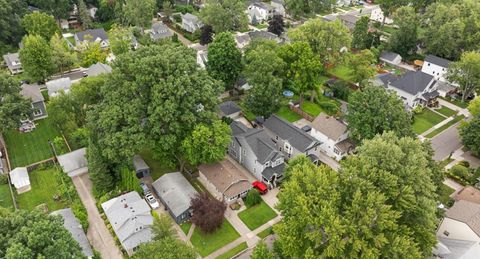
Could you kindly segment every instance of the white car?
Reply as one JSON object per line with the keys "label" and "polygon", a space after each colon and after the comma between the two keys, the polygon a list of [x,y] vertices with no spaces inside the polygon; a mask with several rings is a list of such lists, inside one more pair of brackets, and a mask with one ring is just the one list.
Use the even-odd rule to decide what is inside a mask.
{"label": "white car", "polygon": [[146,194],[145,197],[146,200],[152,209],[156,209],[160,206],[158,202],[153,195],[149,193],[150,194]]}

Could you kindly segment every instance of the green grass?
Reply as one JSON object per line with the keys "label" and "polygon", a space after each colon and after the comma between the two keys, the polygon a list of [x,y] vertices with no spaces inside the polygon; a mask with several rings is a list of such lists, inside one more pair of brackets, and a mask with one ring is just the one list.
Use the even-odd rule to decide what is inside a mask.
{"label": "green grass", "polygon": [[187,235],[189,231],[192,226],[192,223],[189,221],[185,222],[180,225],[180,227],[185,234],[186,235]]}
{"label": "green grass", "polygon": [[31,190],[25,193],[17,195],[17,202],[20,209],[33,210],[37,206],[43,203],[46,203],[49,211],[52,211],[68,207],[67,203],[60,201],[55,201],[54,196],[58,194],[59,190],[62,186],[60,175],[61,172],[54,168],[49,168],[42,170],[37,170],[29,172],[29,176],[31,185]]}
{"label": "green grass", "polygon": [[442,168],[446,168],[444,167],[451,163],[454,159],[450,158],[448,158],[444,160],[439,163],[439,166]]}
{"label": "green grass", "polygon": [[8,208],[12,208],[14,207],[13,202],[8,184],[0,184],[0,206],[3,207]]}
{"label": "green grass", "polygon": [[453,104],[459,107],[464,108],[464,109],[468,107],[469,103],[469,101],[462,102],[461,100],[457,99],[453,99],[440,97],[440,98]]}
{"label": "green grass", "polygon": [[151,172],[151,176],[155,182],[155,180],[156,180],[166,173],[178,171],[175,166],[169,165],[169,163],[165,162],[159,160],[154,158],[153,153],[152,151],[147,149],[140,152],[139,154],[150,168]]}
{"label": "green grass", "polygon": [[290,122],[294,122],[302,118],[302,117],[288,108],[288,106],[282,106],[278,112],[276,114],[280,117]]}
{"label": "green grass", "polygon": [[435,111],[436,111],[446,116],[446,117],[450,117],[456,114],[457,112],[447,107],[443,106],[439,109],[435,109]]}
{"label": "green grass", "polygon": [[34,121],[37,125],[36,129],[31,132],[25,133],[21,133],[16,130],[10,130],[4,135],[12,168],[29,165],[52,157],[53,156],[50,144],[49,144],[48,140],[53,141],[54,138],[61,135],[57,127],[54,126],[52,120],[48,117],[45,119]]}
{"label": "green grass", "polygon": [[386,33],[391,34],[398,30],[398,29],[393,27],[387,26],[385,26],[381,28],[382,31]]}
{"label": "green grass", "polygon": [[444,120],[445,118],[438,114],[428,109],[424,109],[421,113],[417,114],[415,114],[413,121],[413,129],[414,133],[419,134],[421,134],[440,122]]}
{"label": "green grass", "polygon": [[190,240],[193,245],[201,256],[204,257],[210,254],[233,241],[240,237],[239,234],[227,220],[224,220],[222,226],[213,233],[209,234],[204,234],[196,227]]}
{"label": "green grass", "polygon": [[431,138],[437,135],[450,127],[460,121],[464,119],[466,117],[463,115],[459,116],[456,116],[455,118],[444,125],[434,130],[425,136],[428,138]]}
{"label": "green grass", "polygon": [[247,249],[248,247],[247,243],[245,241],[237,246],[231,249],[225,253],[215,258],[218,259],[229,259],[243,251]]}
{"label": "green grass", "polygon": [[258,233],[257,236],[262,239],[263,239],[268,236],[272,234],[273,234],[273,227],[270,227]]}
{"label": "green grass", "polygon": [[251,231],[261,226],[276,217],[277,215],[273,209],[268,206],[263,200],[261,203],[252,207],[246,209],[238,214],[238,216],[245,224]]}
{"label": "green grass", "polygon": [[76,44],[74,37],[73,36],[71,37],[67,37],[66,40],[68,40],[74,47]]}
{"label": "green grass", "polygon": [[301,106],[301,109],[305,112],[314,117],[318,116],[323,110],[319,105],[313,102],[308,101],[304,100]]}
{"label": "green grass", "polygon": [[255,26],[255,27],[259,29],[263,29],[268,28],[268,24],[258,24],[253,26]]}
{"label": "green grass", "polygon": [[439,198],[438,198],[441,203],[445,205],[448,204],[451,199],[449,196],[455,191],[455,190],[444,184],[443,183],[440,187],[441,192],[440,193]]}
{"label": "green grass", "polygon": [[351,70],[348,66],[342,65],[337,65],[337,66],[333,68],[328,70],[329,73],[336,77],[345,81],[351,81],[351,75],[352,71]]}

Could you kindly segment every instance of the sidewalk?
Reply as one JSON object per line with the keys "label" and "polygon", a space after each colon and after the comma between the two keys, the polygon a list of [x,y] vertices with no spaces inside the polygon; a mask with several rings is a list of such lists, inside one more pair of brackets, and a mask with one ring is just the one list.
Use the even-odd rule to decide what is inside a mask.
{"label": "sidewalk", "polygon": [[471,115],[468,109],[464,109],[453,104],[440,98],[438,98],[439,104],[455,111],[459,112],[460,115],[464,115],[466,117],[470,117]]}
{"label": "sidewalk", "polygon": [[[454,117],[449,117],[439,123],[435,125],[426,131],[421,134],[422,137],[425,137],[433,131],[445,125],[454,119]],[[452,127],[456,125],[455,123]]]}

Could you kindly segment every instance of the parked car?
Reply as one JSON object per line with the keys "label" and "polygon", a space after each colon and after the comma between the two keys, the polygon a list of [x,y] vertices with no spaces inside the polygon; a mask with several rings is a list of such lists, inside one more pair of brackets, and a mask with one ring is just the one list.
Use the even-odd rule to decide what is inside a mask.
{"label": "parked car", "polygon": [[145,194],[150,194],[151,192],[148,186],[143,182],[141,182],[140,185],[142,189],[144,194],[147,195]]}
{"label": "parked car", "polygon": [[147,194],[146,193],[145,198],[146,200],[152,209],[156,209],[160,206],[158,202],[155,198],[151,193]]}
{"label": "parked car", "polygon": [[267,186],[263,183],[258,181],[256,181],[252,183],[252,186],[259,191],[260,195],[261,193],[262,195],[267,193],[268,191],[268,190]]}

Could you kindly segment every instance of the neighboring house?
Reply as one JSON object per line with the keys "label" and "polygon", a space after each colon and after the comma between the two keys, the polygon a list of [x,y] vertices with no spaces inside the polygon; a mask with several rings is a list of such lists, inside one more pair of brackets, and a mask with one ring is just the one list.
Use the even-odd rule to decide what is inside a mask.
{"label": "neighboring house", "polygon": [[59,216],[63,217],[63,224],[64,228],[68,230],[72,236],[77,242],[80,246],[84,255],[88,258],[93,258],[94,254],[89,242],[78,219],[75,216],[71,208],[63,209],[51,212],[50,215]]}
{"label": "neighboring house", "polygon": [[150,37],[153,41],[167,39],[171,38],[173,36],[173,32],[167,26],[161,22],[158,22],[153,24],[150,32]]}
{"label": "neighboring house", "polygon": [[408,108],[414,108],[419,105],[424,106],[436,106],[438,103],[437,98],[439,95],[436,85],[437,82],[434,77],[420,71],[410,71],[399,77],[389,74],[385,74],[377,76],[377,83],[382,84],[388,89],[394,91],[404,102]]}
{"label": "neighboring house", "polygon": [[145,200],[141,198],[137,192],[132,191],[102,203],[101,206],[123,248],[124,248],[129,256],[132,256],[134,252],[142,243],[146,243],[152,241],[153,235],[151,228],[154,220],[151,214],[151,209]]}
{"label": "neighboring house", "polygon": [[451,61],[432,55],[427,55],[424,61],[421,71],[432,76],[437,80],[444,82],[448,82],[446,78],[445,78]]}
{"label": "neighboring house", "polygon": [[25,98],[31,101],[32,111],[32,116],[33,120],[36,120],[45,118],[48,116],[43,96],[38,85],[23,84],[21,87],[21,91],[20,94]]}
{"label": "neighboring house", "polygon": [[174,219],[177,224],[179,224],[190,219],[192,215],[191,201],[197,194],[197,192],[184,176],[179,172],[165,174],[155,181],[152,185],[157,195],[162,203]]}
{"label": "neighboring house", "polygon": [[88,172],[88,162],[86,158],[86,148],[81,148],[59,156],[57,156],[57,160],[60,165],[63,169],[63,170],[69,177],[73,177],[78,176],[84,174]]}
{"label": "neighboring house", "polygon": [[353,150],[354,146],[352,141],[348,138],[349,132],[346,125],[341,121],[332,116],[330,116],[324,113],[320,113],[314,120],[312,123],[311,135],[319,141],[321,142],[320,149],[328,155],[328,156],[333,157],[338,161],[339,161]]}
{"label": "neighboring house", "polygon": [[27,192],[31,190],[30,182],[28,172],[26,167],[18,167],[9,172],[10,176],[11,184],[13,184],[14,185],[16,189],[18,194],[21,194]]}
{"label": "neighboring house", "polygon": [[439,243],[432,253],[442,258],[471,259],[477,258],[480,253],[480,205],[469,201],[459,200],[446,212],[445,217],[437,230],[437,236]]}
{"label": "neighboring house", "polygon": [[267,133],[275,144],[276,148],[285,155],[287,159],[293,158],[298,155],[303,154],[308,157],[314,162],[318,162],[319,148],[322,144],[309,134],[295,126],[291,123],[281,118],[274,114],[267,119],[263,124],[263,126],[266,130]]}
{"label": "neighboring house", "polygon": [[8,68],[11,74],[14,75],[23,72],[22,65],[20,60],[19,53],[8,53],[2,56],[5,62],[5,64]]}
{"label": "neighboring house", "polygon": [[235,36],[235,40],[238,48],[241,50],[242,50],[250,43],[251,39],[249,35],[249,33],[237,33]]}
{"label": "neighboring house", "polygon": [[208,62],[208,51],[206,50],[201,50],[197,51],[197,63],[201,68],[205,69]]}
{"label": "neighboring house", "polygon": [[274,9],[274,15],[280,15],[284,17],[286,16],[285,1],[283,0],[272,0],[270,3],[271,5]]}
{"label": "neighboring house", "polygon": [[251,40],[251,41],[256,40],[272,40],[277,42],[278,43],[282,42],[281,41],[281,40],[277,35],[267,31],[249,31],[248,34]]}
{"label": "neighboring house", "polygon": [[235,85],[235,87],[237,90],[241,90],[246,91],[252,88],[252,86],[248,83],[246,78],[241,76],[240,76],[237,81]]}
{"label": "neighboring house", "polygon": [[258,23],[262,23],[272,18],[274,14],[275,10],[273,6],[267,3],[261,2],[254,2],[249,5],[247,9],[247,13],[249,20],[250,24]]}
{"label": "neighboring house", "polygon": [[142,178],[150,175],[150,168],[147,163],[143,160],[141,156],[137,154],[133,158],[133,164],[137,178]]}
{"label": "neighboring house", "polygon": [[69,93],[71,85],[72,84],[70,78],[66,77],[67,78],[61,78],[54,80],[49,81],[45,83],[46,86],[48,90],[48,94],[51,98],[58,95],[62,92],[66,93],[65,94]]}
{"label": "neighboring house", "polygon": [[235,121],[230,124],[232,131],[232,140],[228,148],[228,154],[243,166],[257,179],[265,183],[271,188],[275,187],[282,180],[285,166],[284,161],[284,155],[275,148],[275,144],[272,140],[266,133],[265,129],[260,128],[254,129],[248,128],[240,122]]}
{"label": "neighboring house", "polygon": [[480,204],[480,190],[472,186],[467,186],[465,187],[455,195],[454,200],[457,201],[463,200],[466,201],[478,204]]}
{"label": "neighboring house", "polygon": [[239,117],[242,111],[241,109],[235,102],[231,101],[227,101],[222,103],[218,106],[220,111],[220,115],[223,117],[228,117],[232,119],[235,119]]}
{"label": "neighboring house", "polygon": [[112,72],[112,68],[108,65],[99,62],[89,67],[85,73],[88,77],[94,77],[103,74],[111,73]]}
{"label": "neighboring house", "polygon": [[186,31],[192,33],[194,33],[196,30],[201,28],[202,26],[203,28],[203,23],[200,21],[198,17],[189,13],[187,13],[181,15],[182,23],[182,28]]}
{"label": "neighboring house", "polygon": [[385,22],[385,24],[392,24],[393,22],[393,20],[391,18],[385,17],[383,12],[379,6],[374,7],[376,8],[370,9],[370,20],[382,23]]}
{"label": "neighboring house", "polygon": [[104,29],[103,28],[101,29],[91,29],[76,33],[74,36],[75,41],[77,46],[85,42],[98,42],[102,48],[107,48],[109,45],[109,39]]}
{"label": "neighboring house", "polygon": [[348,14],[340,14],[342,15],[338,15],[337,19],[338,18],[346,27],[352,31],[354,29],[356,22],[361,18],[359,17],[354,15]]}
{"label": "neighboring house", "polygon": [[381,54],[379,59],[385,64],[389,64],[395,66],[399,65],[402,61],[402,57],[398,54],[393,52],[387,51],[383,51]]}
{"label": "neighboring house", "polygon": [[199,180],[216,198],[229,204],[233,203],[242,198],[245,197],[248,192],[252,187],[251,183],[245,175],[231,162],[227,159],[220,162],[212,164],[204,164],[199,166]]}

